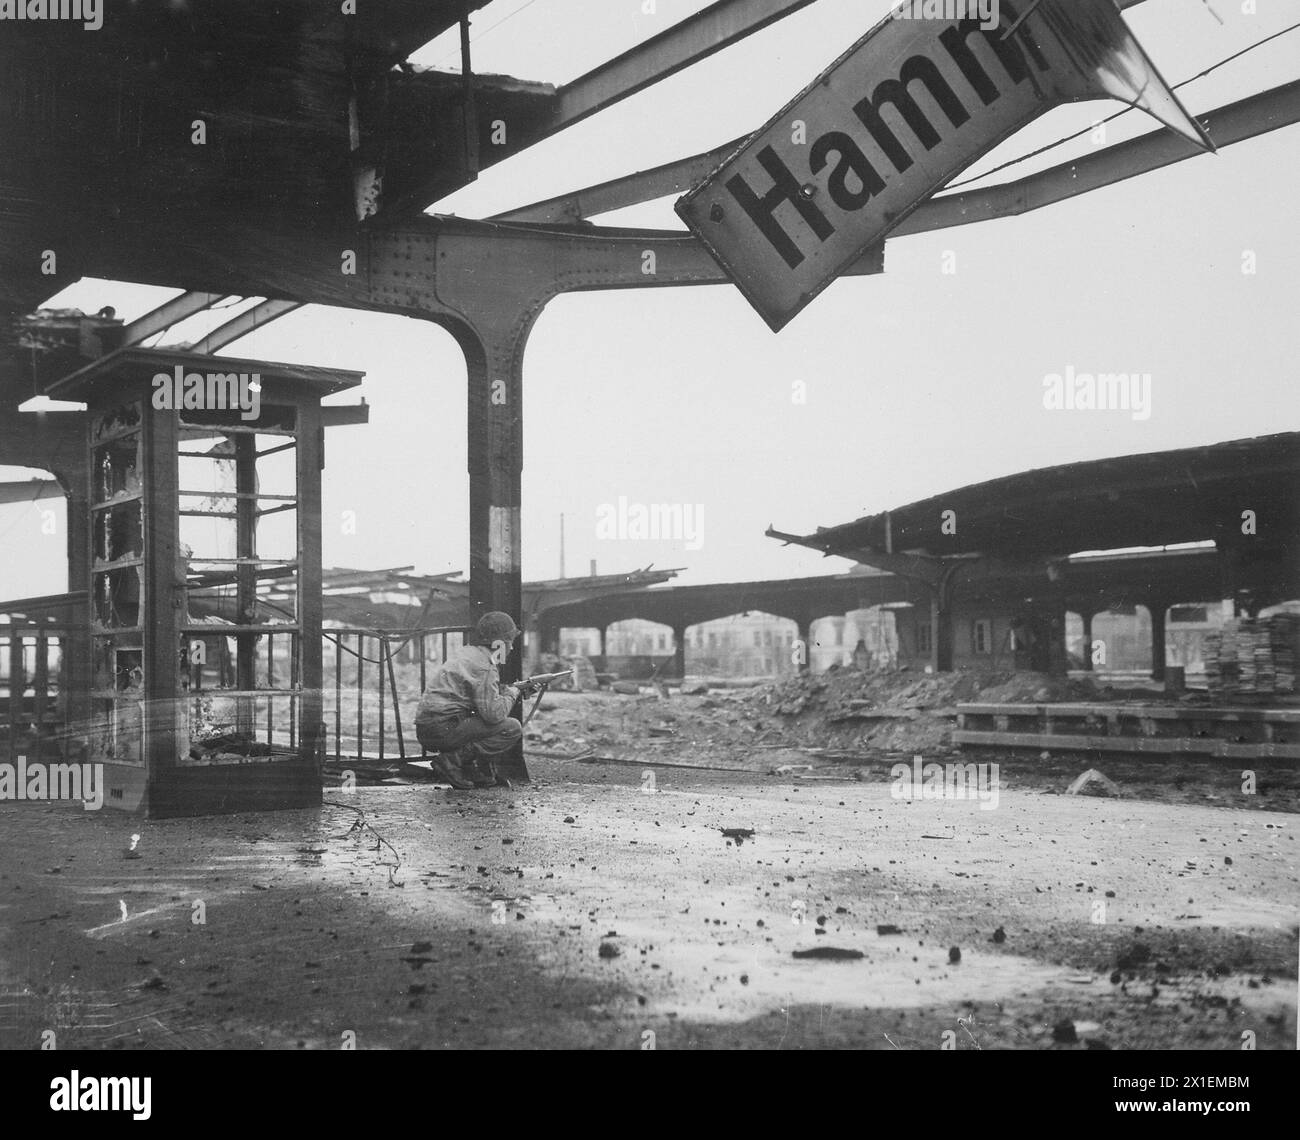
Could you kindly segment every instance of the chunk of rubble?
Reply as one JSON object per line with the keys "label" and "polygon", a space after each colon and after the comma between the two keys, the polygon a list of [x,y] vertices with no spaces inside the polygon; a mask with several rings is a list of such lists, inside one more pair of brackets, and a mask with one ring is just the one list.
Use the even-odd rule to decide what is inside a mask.
{"label": "chunk of rubble", "polygon": [[1094,768],[1084,772],[1071,783],[1067,790],[1067,794],[1074,795],[1107,796],[1119,797],[1121,793],[1119,786],[1100,771]]}
{"label": "chunk of rubble", "polygon": [[796,950],[792,952],[792,956],[797,959],[812,959],[836,961],[842,961],[855,960],[864,958],[864,953],[857,950],[827,946],[819,946],[805,950]]}

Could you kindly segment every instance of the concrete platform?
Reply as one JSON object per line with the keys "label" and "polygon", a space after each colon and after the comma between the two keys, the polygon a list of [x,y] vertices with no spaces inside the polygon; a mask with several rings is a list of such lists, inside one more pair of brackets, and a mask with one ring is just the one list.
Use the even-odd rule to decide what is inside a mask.
{"label": "concrete platform", "polygon": [[[352,1033],[359,1048],[584,1046],[616,1049],[714,1047],[992,1048],[1237,1047],[1248,1030],[1262,1049],[1295,1047],[1298,817],[1282,813],[1066,797],[1004,787],[996,811],[969,802],[894,799],[888,781],[803,784],[752,774],[606,768],[533,760],[534,785],[461,794],[419,785],[330,792],[322,809],[154,822],[56,804],[0,803],[0,1046],[32,1048],[52,1029],[61,1048],[336,1048]],[[829,947],[861,952],[858,961],[795,960],[792,951]],[[1055,1042],[1052,1029],[1065,1018],[1081,1026],[1078,1044]],[[754,837],[736,845],[720,829],[753,828]]]}
{"label": "concrete platform", "polygon": [[957,727],[951,739],[964,749],[1026,749],[1139,754],[1204,756],[1240,761],[1267,759],[1300,759],[1300,707],[1261,707],[1096,703],[1044,704],[972,703],[958,705]]}

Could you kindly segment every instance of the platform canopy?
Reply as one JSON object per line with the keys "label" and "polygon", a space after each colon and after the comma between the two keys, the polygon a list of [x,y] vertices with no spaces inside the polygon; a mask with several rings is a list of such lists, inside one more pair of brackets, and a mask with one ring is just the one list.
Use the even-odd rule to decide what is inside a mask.
{"label": "platform canopy", "polygon": [[1028,471],[951,490],[914,503],[797,537],[769,530],[769,535],[832,554],[870,562],[874,553],[940,556],[991,554],[1018,561],[1058,558],[1081,552],[1214,541],[1295,562],[1300,531],[1300,431],[1202,446],[1067,464]]}
{"label": "platform canopy", "polygon": [[48,386],[47,393],[62,400],[79,400],[91,388],[106,379],[135,381],[147,385],[157,374],[172,375],[177,371],[202,375],[210,373],[258,375],[268,382],[277,382],[302,388],[321,398],[359,386],[366,375],[358,371],[225,356],[220,357],[193,353],[181,349],[125,347],[106,354],[73,373]]}

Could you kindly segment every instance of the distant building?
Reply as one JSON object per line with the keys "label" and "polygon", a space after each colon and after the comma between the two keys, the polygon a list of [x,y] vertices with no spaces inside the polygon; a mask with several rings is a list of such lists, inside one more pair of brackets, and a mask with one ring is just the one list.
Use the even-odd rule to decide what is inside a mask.
{"label": "distant building", "polygon": [[[685,661],[687,674],[723,677],[774,677],[797,669],[793,657],[797,628],[795,622],[759,612],[702,622],[687,628],[685,640]],[[605,648],[606,667],[613,672],[627,672],[630,662],[649,663],[672,660],[678,648],[670,627],[636,618],[610,624],[606,631]],[[583,655],[597,659],[601,658],[599,630],[563,628],[560,633],[561,652],[567,656]]]}
{"label": "distant building", "polygon": [[[688,627],[685,638],[685,664],[688,675],[739,678],[771,678],[798,670],[795,642],[798,630],[795,621],[760,612],[752,612],[704,622]],[[893,667],[897,653],[897,638],[891,613],[877,609],[824,618],[813,623],[808,656],[813,671],[854,664],[854,649],[861,640],[874,668]],[[606,668],[615,672],[627,671],[631,662],[650,663],[672,659],[677,649],[670,627],[636,618],[611,624],[605,633]],[[581,655],[600,660],[600,631],[593,629],[564,628],[560,632],[560,652],[567,656]]]}

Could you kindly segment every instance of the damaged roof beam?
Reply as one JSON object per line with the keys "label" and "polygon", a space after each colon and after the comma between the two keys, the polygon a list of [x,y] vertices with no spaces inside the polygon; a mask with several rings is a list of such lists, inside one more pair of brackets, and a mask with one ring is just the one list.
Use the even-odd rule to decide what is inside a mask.
{"label": "damaged roof beam", "polygon": [[[559,129],[682,69],[806,5],[810,0],[799,3],[718,4],[595,70],[559,91],[559,108],[549,130]],[[492,220],[540,223],[564,223],[582,220],[686,190],[706,176],[744,141],[743,137],[696,155],[499,214]],[[942,226],[924,224],[919,218],[906,222],[898,234]],[[1143,0],[1121,0],[1121,7],[1131,7]]]}
{"label": "damaged roof beam", "polygon": [[495,216],[492,220],[540,223],[562,223],[582,220],[675,193],[683,192],[702,179],[744,140],[735,140],[710,151],[523,207]]}
{"label": "damaged roof beam", "polygon": [[589,72],[560,89],[557,110],[549,130],[559,130],[667,78],[688,67],[811,4],[814,0],[721,0]]}
{"label": "damaged roof beam", "polygon": [[[921,205],[889,235],[894,237],[1019,215],[1203,154],[1202,150],[1167,130],[1154,131],[1018,180],[933,198]],[[1219,149],[1300,121],[1300,80],[1265,91],[1199,116]]]}
{"label": "damaged roof beam", "polygon": [[123,346],[138,345],[148,338],[166,330],[172,326],[209,308],[224,298],[227,294],[202,292],[185,292],[171,299],[125,326],[123,333]]}
{"label": "damaged roof beam", "polygon": [[270,299],[257,304],[211,331],[193,347],[193,351],[200,354],[211,354],[230,343],[301,307],[299,302]]}

